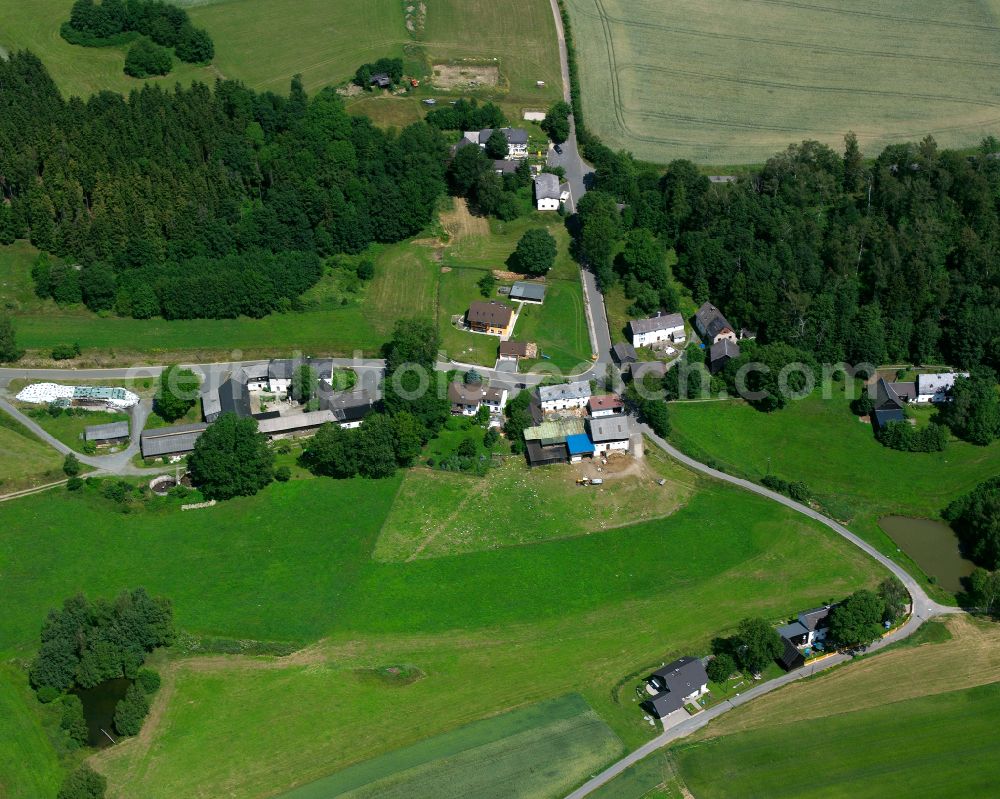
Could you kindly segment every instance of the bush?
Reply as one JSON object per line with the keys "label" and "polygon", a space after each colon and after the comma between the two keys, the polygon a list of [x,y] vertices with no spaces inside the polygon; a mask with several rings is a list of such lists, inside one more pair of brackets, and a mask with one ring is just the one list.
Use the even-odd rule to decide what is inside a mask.
{"label": "bush", "polygon": [[729,653],[721,653],[712,658],[706,668],[707,673],[710,680],[717,683],[725,682],[736,670],[736,664],[734,659]]}
{"label": "bush", "polygon": [[143,668],[139,670],[136,677],[136,681],[146,695],[150,695],[155,694],[160,687],[161,683],[160,675],[155,671]]}
{"label": "bush", "polygon": [[122,504],[128,500],[132,492],[132,486],[124,480],[110,479],[103,482],[101,489],[101,493],[107,499]]}
{"label": "bush", "polygon": [[499,434],[496,428],[491,427],[485,431],[483,442],[484,446],[489,449],[495,446],[499,439]]}
{"label": "bush", "polygon": [[145,693],[137,683],[133,683],[127,690],[123,699],[117,704],[114,715],[114,726],[119,734],[125,736],[133,736],[139,733],[149,709],[149,703]]}
{"label": "bush", "polygon": [[58,699],[62,692],[57,688],[51,685],[42,685],[37,692],[37,697],[40,702],[44,704],[48,704]]}
{"label": "bush", "polygon": [[84,484],[84,480],[78,477],[74,476],[75,477],[70,477],[66,484],[69,491],[77,491],[81,489]]}
{"label": "bush", "polygon": [[57,799],[103,799],[106,791],[106,779],[87,765],[83,764],[65,779],[57,795]]}
{"label": "bush", "polygon": [[144,37],[138,40],[129,50],[126,56],[124,70],[126,74],[132,77],[141,78],[166,75],[172,69],[172,56],[169,50]]}
{"label": "bush", "polygon": [[918,429],[906,421],[887,423],[876,432],[876,439],[885,446],[896,450],[912,452],[935,452],[944,450],[947,444],[948,436],[947,430],[942,426],[932,422],[922,429]]}
{"label": "bush", "polygon": [[63,472],[69,477],[76,477],[80,474],[82,467],[78,458],[74,453],[69,453],[64,457]]}
{"label": "bush", "polygon": [[81,349],[79,343],[75,343],[70,345],[58,345],[52,349],[51,354],[52,359],[58,361],[72,359],[81,355]]}
{"label": "bush", "polygon": [[291,472],[288,466],[280,466],[275,472],[275,479],[280,482],[288,482],[291,477]]}
{"label": "bush", "polygon": [[66,734],[73,749],[87,744],[88,730],[84,715],[82,702],[76,694],[66,694],[61,698],[62,710],[60,727]]}
{"label": "bush", "polygon": [[372,279],[375,273],[375,267],[374,262],[368,259],[364,259],[357,264],[356,273],[359,279],[366,281]]}

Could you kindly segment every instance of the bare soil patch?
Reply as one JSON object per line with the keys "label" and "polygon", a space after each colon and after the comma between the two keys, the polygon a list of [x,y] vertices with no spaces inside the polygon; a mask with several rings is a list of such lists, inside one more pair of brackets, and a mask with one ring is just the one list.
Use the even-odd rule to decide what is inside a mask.
{"label": "bare soil patch", "polygon": [[498,65],[494,65],[467,63],[451,63],[447,64],[434,64],[432,82],[435,87],[443,90],[494,87],[498,86],[500,81],[500,71]]}
{"label": "bare soil patch", "polygon": [[465,238],[475,236],[488,236],[490,232],[488,220],[484,217],[473,215],[469,209],[466,199],[456,197],[451,210],[441,212],[440,217],[441,224],[450,237],[449,243],[453,244]]}

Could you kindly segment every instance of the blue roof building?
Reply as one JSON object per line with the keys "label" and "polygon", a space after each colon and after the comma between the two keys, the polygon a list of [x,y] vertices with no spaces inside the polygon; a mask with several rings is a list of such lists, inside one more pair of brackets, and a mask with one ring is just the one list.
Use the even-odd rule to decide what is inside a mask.
{"label": "blue roof building", "polygon": [[569,435],[566,440],[566,444],[571,463],[581,460],[583,456],[593,456],[595,451],[594,444],[585,433]]}

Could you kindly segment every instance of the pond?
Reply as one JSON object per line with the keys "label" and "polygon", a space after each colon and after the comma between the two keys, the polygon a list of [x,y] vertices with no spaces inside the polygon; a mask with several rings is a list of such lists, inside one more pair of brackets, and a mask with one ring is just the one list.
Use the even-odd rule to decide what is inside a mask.
{"label": "pond", "polygon": [[106,681],[90,689],[80,689],[76,691],[83,705],[84,716],[88,729],[88,746],[101,748],[111,745],[111,741],[105,731],[117,740],[113,722],[116,705],[124,696],[132,681],[124,677]]}
{"label": "pond", "polygon": [[879,525],[907,555],[915,561],[927,575],[932,576],[943,589],[956,593],[962,591],[961,578],[970,575],[976,566],[961,555],[957,536],[948,525],[935,520],[897,516],[890,516],[879,519]]}

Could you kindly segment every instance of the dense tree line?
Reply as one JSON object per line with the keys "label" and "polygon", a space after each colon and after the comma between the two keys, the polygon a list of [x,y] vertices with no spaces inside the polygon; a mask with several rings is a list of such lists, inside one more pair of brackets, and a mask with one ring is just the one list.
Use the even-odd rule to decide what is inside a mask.
{"label": "dense tree line", "polygon": [[[447,176],[450,193],[455,196],[466,197],[480,213],[495,216],[502,220],[509,221],[520,215],[523,209],[516,192],[529,186],[531,182],[530,168],[527,159],[522,160],[514,174],[499,175],[494,171],[493,158],[487,152],[475,145],[467,145],[457,150],[448,167]],[[502,157],[506,156],[507,148],[506,139],[500,134],[504,149]]]}
{"label": "dense tree line", "polygon": [[480,106],[475,99],[467,100],[463,98],[458,100],[452,105],[431,110],[426,116],[426,122],[438,128],[444,130],[476,131],[492,128],[500,128],[507,125],[508,121],[500,107],[488,101]]}
{"label": "dense tree line", "polygon": [[969,378],[959,377],[949,392],[950,401],[942,407],[942,417],[956,436],[975,444],[985,446],[1000,437],[1000,397],[993,374],[984,369],[972,373]]}
{"label": "dense tree line", "polygon": [[907,421],[895,421],[886,423],[876,431],[875,436],[884,446],[902,451],[919,452],[936,452],[944,450],[948,441],[948,430],[943,426],[932,422],[921,428],[916,427]]}
{"label": "dense tree line", "polygon": [[42,698],[52,699],[74,687],[90,688],[108,679],[123,677],[135,678],[148,653],[157,647],[170,644],[174,637],[172,609],[168,599],[150,597],[143,588],[121,593],[113,602],[102,600],[89,601],[81,595],[66,600],[61,609],[50,611],[42,629],[40,649],[30,668],[31,682]]}
{"label": "dense tree line", "polygon": [[977,564],[991,570],[1000,569],[1000,477],[995,477],[981,483],[968,494],[954,501],[945,509],[943,516],[955,530],[966,555]]}
{"label": "dense tree line", "polygon": [[931,362],[942,359],[961,367],[1000,366],[1000,273],[993,266],[1000,243],[1000,159],[994,158],[1000,144],[988,139],[974,157],[939,149],[930,137],[918,144],[891,145],[869,166],[862,161],[855,139],[848,135],[843,155],[815,141],[794,145],[769,160],[757,174],[730,184],[712,184],[688,161],[674,161],[663,173],[593,142],[587,150],[596,167],[596,191],[581,199],[579,249],[605,285],[631,276],[633,296],[644,282],[662,290],[663,277],[617,272],[614,258],[632,230],[646,230],[663,246],[677,248],[676,274],[698,303],[711,299],[734,324],[757,331],[763,343],[783,342],[826,362]]}
{"label": "dense tree line", "polygon": [[393,133],[378,130],[366,118],[349,116],[333,89],[309,99],[296,78],[287,97],[251,91],[238,83],[220,80],[212,90],[201,84],[169,91],[147,86],[124,97],[104,91],[86,100],[63,100],[38,58],[23,51],[0,64],[0,199],[0,243],[27,236],[37,247],[83,269],[51,266],[38,291],[62,302],[86,302],[91,308],[141,317],[162,314],[169,317],[259,315],[291,306],[300,292],[319,279],[321,256],[360,252],[373,242],[396,242],[419,231],[430,221],[444,182],[447,150],[439,130],[421,122]]}
{"label": "dense tree line", "polygon": [[[179,60],[191,63],[209,62],[214,56],[214,43],[206,31],[193,26],[185,10],[158,0],[103,0],[99,3],[94,0],[76,0],[71,8],[70,19],[61,26],[61,36],[72,44],[97,47],[120,43],[137,34],[147,37],[146,41],[162,48],[172,48]],[[165,72],[150,72],[149,74],[165,74]]]}

